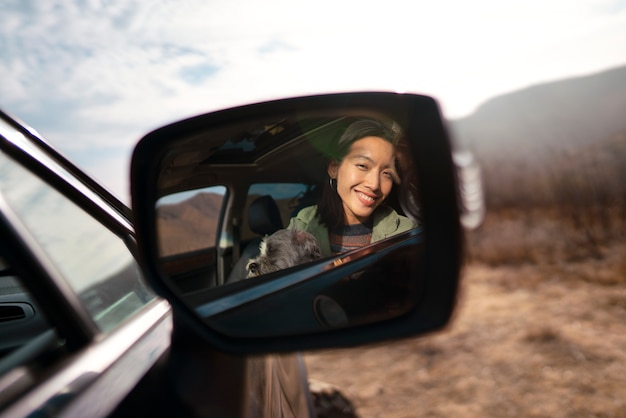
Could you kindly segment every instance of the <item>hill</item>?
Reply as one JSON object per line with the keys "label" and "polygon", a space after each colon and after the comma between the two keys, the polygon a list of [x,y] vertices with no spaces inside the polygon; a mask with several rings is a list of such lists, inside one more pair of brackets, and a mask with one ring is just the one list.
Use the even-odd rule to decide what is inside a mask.
{"label": "hill", "polygon": [[212,193],[198,193],[198,194],[182,202],[159,206],[157,220],[159,235],[168,238],[160,242],[160,251],[162,255],[168,255],[216,246],[215,245],[216,230],[223,198],[223,195]]}
{"label": "hill", "polygon": [[588,205],[613,203],[620,204],[626,194],[626,171],[623,167],[626,155],[626,66],[591,75],[538,85],[491,99],[481,106],[470,116],[450,122],[451,131],[458,143],[474,152],[481,165],[488,203],[490,207]]}
{"label": "hill", "polygon": [[470,116],[450,122],[453,135],[458,139],[459,143],[475,151],[479,156],[488,157],[497,156],[511,158],[533,156],[539,158],[587,145],[599,140],[604,140],[626,129],[626,66],[591,75],[542,84],[493,98],[482,105]]}

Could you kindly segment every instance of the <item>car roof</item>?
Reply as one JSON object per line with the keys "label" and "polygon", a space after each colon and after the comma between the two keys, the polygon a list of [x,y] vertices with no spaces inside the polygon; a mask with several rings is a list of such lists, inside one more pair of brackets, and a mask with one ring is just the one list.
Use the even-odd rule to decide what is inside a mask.
{"label": "car roof", "polygon": [[288,182],[310,184],[318,184],[325,179],[327,165],[331,157],[328,144],[336,141],[343,130],[352,119],[345,117],[323,117],[306,119],[305,123],[297,118],[286,117],[278,120],[257,120],[252,123],[232,125],[214,130],[196,132],[177,143],[164,157],[161,166],[167,168],[160,173],[159,187],[163,195],[220,184],[235,184],[240,186],[255,183],[267,183]]}

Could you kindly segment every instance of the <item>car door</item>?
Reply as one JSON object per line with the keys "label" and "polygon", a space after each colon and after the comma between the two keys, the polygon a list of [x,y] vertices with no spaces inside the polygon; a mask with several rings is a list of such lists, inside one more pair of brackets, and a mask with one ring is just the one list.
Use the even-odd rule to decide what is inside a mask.
{"label": "car door", "polygon": [[0,124],[0,313],[0,414],[8,416],[52,415],[105,416],[117,406],[168,348],[171,329],[170,305],[155,296],[145,284],[141,271],[133,255],[134,243],[132,228],[119,206],[111,205],[95,190],[76,176],[74,167],[54,154],[45,152],[46,144],[34,142],[23,128],[10,119],[1,119]]}
{"label": "car door", "polygon": [[[25,416],[33,414],[79,416],[124,416],[142,414],[177,416],[197,409],[219,411],[218,416],[287,417],[310,416],[311,408],[304,364],[299,356],[289,354],[248,357],[226,355],[201,342],[189,343],[189,334],[180,331],[172,335],[172,318],[169,304],[156,296],[145,284],[141,269],[134,256],[134,233],[123,206],[89,182],[66,160],[39,142],[14,121],[7,119],[0,122],[0,415]],[[217,187],[205,192],[216,196],[216,212],[202,212],[203,205],[196,204],[205,220],[203,239],[168,252],[168,265],[175,269],[181,262],[194,268],[177,278],[187,290],[213,283],[216,276],[206,273],[216,269],[218,229],[225,188]],[[192,397],[191,406],[186,402],[194,392],[186,389],[198,382],[202,393]]]}

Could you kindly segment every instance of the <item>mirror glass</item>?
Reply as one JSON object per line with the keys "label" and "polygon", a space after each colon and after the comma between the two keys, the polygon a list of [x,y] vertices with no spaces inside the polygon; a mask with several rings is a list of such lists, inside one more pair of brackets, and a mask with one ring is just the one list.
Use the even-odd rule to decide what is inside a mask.
{"label": "mirror glass", "polygon": [[419,180],[413,155],[412,139],[406,136],[401,118],[370,110],[350,109],[342,112],[321,110],[270,114],[196,126],[169,144],[159,163],[155,220],[160,266],[169,286],[213,329],[230,336],[257,337],[302,334],[381,321],[399,316],[412,310],[423,283],[419,281],[424,237],[420,217]]}

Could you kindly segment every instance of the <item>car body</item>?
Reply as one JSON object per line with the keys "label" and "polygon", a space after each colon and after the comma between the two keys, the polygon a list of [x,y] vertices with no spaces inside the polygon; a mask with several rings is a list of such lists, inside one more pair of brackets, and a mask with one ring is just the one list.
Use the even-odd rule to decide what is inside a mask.
{"label": "car body", "polygon": [[[129,209],[52,148],[29,127],[2,113],[0,123],[0,203],[2,238],[1,247],[0,334],[0,416],[164,416],[181,416],[185,409],[178,404],[185,395],[183,381],[194,382],[197,369],[172,368],[181,354],[171,355],[173,317],[170,305],[151,290],[137,261],[135,235]],[[204,368],[211,390],[201,396],[205,408],[213,404],[212,412],[218,416],[312,416],[305,366],[298,355],[270,355],[253,358],[232,357],[207,348],[195,365]],[[196,354],[187,352],[188,356],[197,358],[202,342],[192,346]]]}

